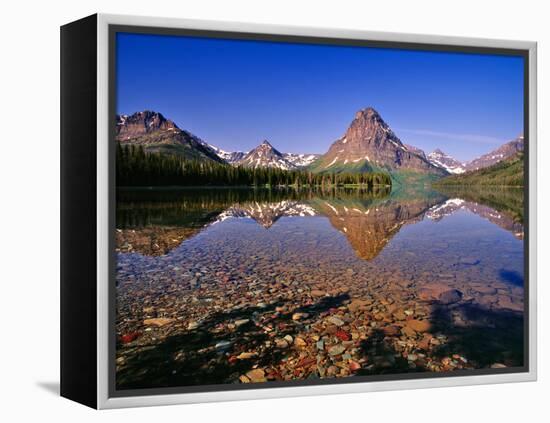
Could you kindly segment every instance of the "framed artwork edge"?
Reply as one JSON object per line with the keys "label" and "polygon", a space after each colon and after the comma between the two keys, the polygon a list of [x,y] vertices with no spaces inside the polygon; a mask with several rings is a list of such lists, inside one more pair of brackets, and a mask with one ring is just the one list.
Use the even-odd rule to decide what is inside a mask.
{"label": "framed artwork edge", "polygon": [[[536,212],[537,180],[537,99],[536,94],[537,42],[410,34],[260,24],[101,14],[96,14],[97,65],[96,118],[96,175],[96,258],[95,315],[96,345],[95,365],[96,385],[89,393],[94,392],[95,398],[82,402],[99,409],[221,401],[226,401],[382,391],[533,381],[537,380],[537,216]],[[528,371],[514,373],[508,372],[490,374],[345,383],[338,382],[305,386],[293,386],[228,390],[213,390],[205,392],[123,396],[110,396],[109,375],[113,368],[109,347],[111,340],[109,312],[111,302],[109,284],[112,267],[110,256],[111,203],[113,199],[113,189],[110,183],[110,163],[112,159],[109,146],[111,121],[110,110],[109,63],[110,59],[109,36],[111,26],[126,26],[231,32],[285,36],[378,41],[401,43],[522,50],[528,53],[528,120],[526,124],[529,158],[527,174],[529,185],[527,204],[528,208],[528,246],[529,250],[528,277],[528,337],[529,341]]]}

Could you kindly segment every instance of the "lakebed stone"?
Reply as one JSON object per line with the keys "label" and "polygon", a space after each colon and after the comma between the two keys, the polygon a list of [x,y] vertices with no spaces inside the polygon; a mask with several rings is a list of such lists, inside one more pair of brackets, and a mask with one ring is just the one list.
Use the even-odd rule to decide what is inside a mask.
{"label": "lakebed stone", "polygon": [[254,369],[249,371],[246,373],[246,377],[253,383],[264,382],[266,381],[265,375],[265,371],[262,369],[257,368],[259,369]]}
{"label": "lakebed stone", "polygon": [[424,320],[413,320],[415,319],[407,321],[406,325],[410,328],[417,332],[425,332],[429,330],[431,326],[431,325],[428,321]]}
{"label": "lakebed stone", "polygon": [[341,354],[345,351],[345,347],[342,345],[335,345],[330,347],[329,347],[328,351],[331,356],[335,356]]}
{"label": "lakebed stone", "polygon": [[175,319],[167,318],[152,318],[148,319],[145,319],[143,322],[144,325],[149,326],[154,326],[161,327],[168,324],[173,322],[174,320]]}

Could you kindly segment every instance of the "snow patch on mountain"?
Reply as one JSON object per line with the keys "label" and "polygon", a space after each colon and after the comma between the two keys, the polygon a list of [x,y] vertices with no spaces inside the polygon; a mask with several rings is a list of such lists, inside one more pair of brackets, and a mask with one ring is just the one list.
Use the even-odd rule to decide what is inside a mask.
{"label": "snow patch on mountain", "polygon": [[444,169],[448,171],[449,173],[458,174],[464,173],[466,170],[463,164],[457,160],[445,153],[439,149],[438,149],[427,155],[428,161],[434,165]]}
{"label": "snow patch on mountain", "polygon": [[322,155],[318,154],[307,154],[287,153],[283,153],[283,158],[297,167],[304,167],[308,166],[316,160]]}
{"label": "snow patch on mountain", "polygon": [[277,150],[265,139],[260,145],[249,152],[241,159],[235,163],[236,165],[255,168],[263,167],[272,168],[277,168],[283,170],[292,170],[298,168],[294,164],[286,160],[283,155]]}

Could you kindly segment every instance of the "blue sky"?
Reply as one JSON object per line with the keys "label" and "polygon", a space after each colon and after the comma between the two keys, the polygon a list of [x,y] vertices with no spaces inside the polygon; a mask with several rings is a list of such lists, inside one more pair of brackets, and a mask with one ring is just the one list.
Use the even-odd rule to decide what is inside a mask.
{"label": "blue sky", "polygon": [[412,144],[429,152],[438,147],[460,160],[468,160],[487,152],[521,134],[523,129],[523,58],[508,56],[430,52],[372,48],[298,44],[118,33],[117,40],[117,113],[129,114],[146,109],[160,112],[180,127],[225,150],[250,150],[266,138],[282,152],[324,153],[334,141],[344,133],[358,110],[370,106],[374,107],[404,143]]}

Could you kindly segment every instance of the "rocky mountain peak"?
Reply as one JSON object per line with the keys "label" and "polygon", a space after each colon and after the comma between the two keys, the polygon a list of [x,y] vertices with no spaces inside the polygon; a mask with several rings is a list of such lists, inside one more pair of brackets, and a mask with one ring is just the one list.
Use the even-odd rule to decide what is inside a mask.
{"label": "rocky mountain peak", "polygon": [[187,131],[181,129],[171,120],[164,117],[161,113],[149,110],[136,112],[131,115],[117,115],[116,120],[116,141],[122,144],[140,145],[148,152],[173,154],[191,160],[204,160],[225,163],[225,161],[217,155],[215,151],[199,138]]}
{"label": "rocky mountain peak", "polygon": [[356,119],[381,119],[380,115],[379,114],[374,108],[369,106],[369,107],[360,110],[356,113],[355,118]]}
{"label": "rocky mountain peak", "polygon": [[117,118],[116,132],[117,138],[124,139],[134,138],[157,131],[170,131],[177,132],[181,131],[174,122],[165,118],[161,113],[149,110],[145,110],[129,115],[118,115]]}
{"label": "rocky mountain peak", "polygon": [[281,153],[274,147],[272,145],[267,139],[264,139],[261,143],[261,144],[256,147],[253,151],[260,152],[272,153],[281,155]]}
{"label": "rocky mountain peak", "polygon": [[357,112],[344,136],[333,143],[326,154],[321,157],[315,164],[316,170],[321,171],[338,171],[347,168],[355,170],[367,171],[373,169],[394,171],[402,169],[414,170],[423,173],[432,173],[446,176],[446,171],[428,162],[423,155],[407,149],[377,111],[370,106]]}
{"label": "rocky mountain peak", "polygon": [[393,133],[386,122],[382,118],[378,112],[373,107],[368,107],[357,112],[354,119],[351,124],[346,133],[352,136],[360,134],[361,132],[366,135],[381,135],[386,134],[391,135],[395,142],[401,144],[401,141]]}
{"label": "rocky mountain peak", "polygon": [[286,170],[295,169],[296,167],[294,164],[285,159],[284,155],[272,146],[267,140],[263,140],[261,144],[249,152],[240,160],[235,164],[247,167],[266,167],[277,168]]}

